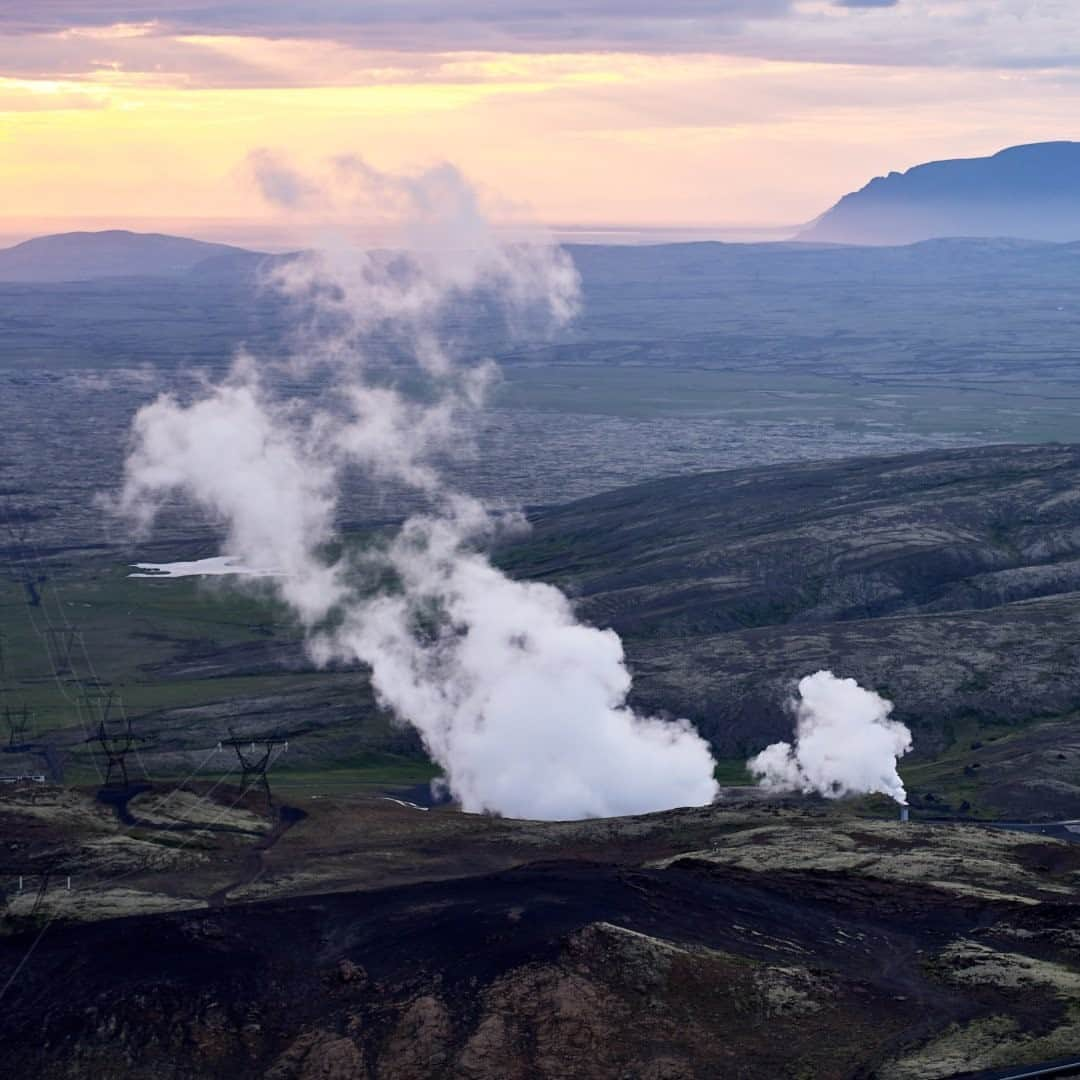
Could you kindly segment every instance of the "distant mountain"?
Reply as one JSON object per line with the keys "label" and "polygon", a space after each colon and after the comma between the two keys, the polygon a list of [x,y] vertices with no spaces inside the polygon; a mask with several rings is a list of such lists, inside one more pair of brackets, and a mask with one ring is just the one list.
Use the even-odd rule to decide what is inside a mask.
{"label": "distant mountain", "polygon": [[1006,149],[990,157],[932,162],[874,179],[858,191],[848,194],[799,234],[797,239],[856,244],[903,244],[939,237],[1009,237],[1057,242],[1080,239],[1080,142],[1035,143]]}
{"label": "distant mountain", "polygon": [[125,230],[110,230],[98,232],[74,232],[38,237],[0,251],[0,281],[50,283],[121,277],[170,276],[188,273],[202,262],[224,260],[231,265],[247,263],[262,258],[262,254],[229,245],[160,234],[138,233]]}

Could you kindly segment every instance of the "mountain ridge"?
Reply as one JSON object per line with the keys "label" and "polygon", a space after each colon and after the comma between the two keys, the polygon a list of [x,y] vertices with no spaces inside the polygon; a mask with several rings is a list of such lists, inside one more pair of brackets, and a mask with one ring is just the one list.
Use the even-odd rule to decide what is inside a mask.
{"label": "mountain ridge", "polygon": [[39,236],[0,250],[0,282],[23,283],[53,283],[147,276],[158,277],[189,273],[201,263],[221,259],[248,261],[265,257],[263,253],[231,245],[157,233],[143,233],[120,229],[96,231],[77,231]]}
{"label": "mountain ridge", "polygon": [[1011,146],[985,157],[948,159],[921,163],[903,171],[875,177],[859,189],[845,195],[798,234],[797,240],[860,244],[903,244],[944,237],[1004,237],[1055,242],[1080,239],[1080,142],[1058,141]]}
{"label": "mountain ridge", "polygon": [[[261,265],[295,258],[300,252],[270,253],[229,244],[164,233],[145,233],[124,229],[43,234],[0,250],[0,285],[62,286],[80,283],[122,283],[126,279],[201,278],[244,284]],[[1076,235],[1065,239],[995,235],[967,236],[929,236],[885,242],[850,243],[819,237],[817,229],[835,209],[886,178],[878,177],[863,189],[844,198],[794,239],[768,242],[742,242],[702,240],[619,246],[590,243],[562,244],[577,260],[587,264],[615,249],[623,262],[634,268],[642,258],[721,257],[751,257],[765,253],[787,254],[794,258],[816,250],[824,255],[831,247],[898,248],[911,250],[912,255],[939,244],[952,257],[991,257],[1011,251],[1022,254],[1064,250],[1080,244],[1080,202],[1078,198]]]}

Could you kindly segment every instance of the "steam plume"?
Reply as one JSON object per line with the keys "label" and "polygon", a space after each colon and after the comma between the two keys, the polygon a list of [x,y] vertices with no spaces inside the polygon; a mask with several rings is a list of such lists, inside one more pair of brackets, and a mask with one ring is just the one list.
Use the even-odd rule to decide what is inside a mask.
{"label": "steam plume", "polygon": [[906,793],[896,768],[898,759],[912,748],[911,732],[903,723],[888,719],[894,705],[876,693],[860,687],[854,679],[839,678],[826,669],[800,679],[797,698],[791,702],[796,719],[795,743],[779,742],[771,745],[748,762],[748,768],[765,788],[776,791],[817,792],[830,798],[859,793],[882,793],[904,806],[907,802]]}
{"label": "steam plume", "polygon": [[[403,216],[414,236],[413,248],[400,253],[356,251],[341,246],[291,261],[274,272],[273,285],[294,300],[306,319],[301,365],[324,364],[333,375],[332,401],[278,400],[251,358],[240,357],[228,378],[188,404],[164,395],[136,415],[120,507],[148,526],[164,499],[178,491],[212,513],[226,527],[225,551],[247,565],[275,568],[282,575],[270,579],[306,626],[310,653],[321,663],[340,657],[367,662],[378,699],[417,730],[465,809],[548,819],[624,814],[708,803],[715,797],[714,763],[707,745],[686,721],[669,722],[636,714],[625,704],[631,683],[617,634],[580,624],[565,596],[551,585],[515,582],[493,566],[481,548],[502,531],[523,526],[518,515],[495,516],[476,500],[447,488],[432,462],[432,452],[455,445],[491,379],[490,364],[458,365],[446,346],[445,324],[469,298],[498,303],[509,325],[543,318],[558,326],[577,309],[577,275],[565,254],[534,233],[504,239],[489,227],[473,189],[449,165],[409,177],[389,176],[349,157],[334,164],[335,198],[382,200]],[[343,469],[358,467],[380,482],[400,484],[427,497],[428,510],[409,519],[385,548],[331,562],[326,557]],[[427,380],[427,394],[406,396],[385,373],[404,363]],[[289,180],[280,202],[322,186],[284,171]]]}

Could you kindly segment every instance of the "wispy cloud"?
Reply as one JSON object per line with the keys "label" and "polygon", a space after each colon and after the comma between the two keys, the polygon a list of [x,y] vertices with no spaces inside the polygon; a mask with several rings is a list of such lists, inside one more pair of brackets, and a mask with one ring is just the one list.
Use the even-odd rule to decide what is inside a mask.
{"label": "wispy cloud", "polygon": [[691,40],[710,30],[747,20],[776,18],[791,12],[793,0],[674,0],[661,6],[649,0],[584,0],[569,6],[555,0],[396,0],[392,2],[358,3],[354,0],[285,0],[236,0],[228,4],[198,0],[166,5],[148,0],[37,0],[31,7],[19,0],[0,2],[0,26],[6,33],[31,34],[63,32],[75,28],[146,27],[161,35],[210,34],[298,38],[313,37],[378,47],[413,49],[517,47],[542,50],[579,43],[591,48],[602,41],[610,47],[637,47]]}
{"label": "wispy cloud", "polygon": [[[9,212],[49,218],[67,214],[172,216],[180,205],[199,217],[251,215],[251,150],[287,142],[308,165],[350,146],[364,146],[382,167],[402,168],[451,157],[557,222],[792,222],[806,219],[870,176],[930,159],[990,153],[1011,143],[1075,137],[1080,91],[1080,25],[1073,0],[754,0],[562,0],[380,0],[173,0],[0,0],[0,103],[6,143],[0,178]],[[300,212],[307,196],[264,161],[260,178]]]}
{"label": "wispy cloud", "polygon": [[55,78],[89,74],[107,67],[127,74],[153,73],[188,86],[368,85],[411,77],[422,79],[457,55],[570,54],[680,55],[693,53],[879,66],[1039,69],[1075,67],[1080,56],[1080,26],[1072,0],[987,0],[976,5],[967,0],[669,0],[586,0],[570,5],[554,0],[400,0],[366,3],[355,0],[232,0],[192,0],[171,4],[140,0],[0,0],[0,75]]}

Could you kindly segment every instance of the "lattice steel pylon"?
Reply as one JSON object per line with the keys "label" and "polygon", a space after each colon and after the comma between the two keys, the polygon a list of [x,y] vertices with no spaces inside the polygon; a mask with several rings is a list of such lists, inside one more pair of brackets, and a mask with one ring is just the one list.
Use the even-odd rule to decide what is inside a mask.
{"label": "lattice steel pylon", "polygon": [[106,788],[112,785],[114,774],[118,773],[125,789],[130,786],[127,764],[127,755],[138,750],[139,746],[149,741],[148,737],[136,735],[133,731],[131,717],[124,716],[117,725],[112,719],[112,709],[120,703],[112,688],[99,687],[82,695],[83,706],[90,712],[92,719],[96,719],[96,727],[90,740],[98,744],[105,767],[103,783]]}
{"label": "lattice steel pylon", "polygon": [[27,705],[17,706],[5,704],[2,711],[4,726],[8,733],[7,748],[11,752],[26,749],[24,740],[31,727],[32,714]]}
{"label": "lattice steel pylon", "polygon": [[26,563],[26,555],[29,549],[29,526],[25,511],[14,505],[10,496],[0,499],[0,513],[10,545],[5,553],[4,562],[10,579],[25,590],[27,602],[33,608],[40,608],[42,600],[39,586],[46,580],[44,574],[35,574]]}
{"label": "lattice steel pylon", "polygon": [[0,714],[7,737],[5,749],[10,752],[24,749],[24,739],[31,726],[32,713],[25,702],[17,706],[12,699],[12,688],[8,680],[7,659],[7,636],[0,630]]}
{"label": "lattice steel pylon", "polygon": [[243,739],[230,732],[234,736],[220,745],[232,747],[236,753],[241,770],[241,787],[246,790],[256,786],[261,787],[266,795],[268,806],[274,806],[267,772],[275,748],[279,747],[288,750],[288,739],[274,736],[255,739]]}
{"label": "lattice steel pylon", "polygon": [[69,626],[51,627],[45,629],[46,641],[49,658],[57,678],[74,676],[74,664],[72,658],[73,649],[77,642],[82,646],[82,633],[74,627]]}
{"label": "lattice steel pylon", "polygon": [[135,748],[135,739],[128,727],[119,737],[109,733],[103,721],[92,739],[99,744],[105,765],[104,786],[108,787],[112,785],[114,771],[118,771],[122,780],[122,785],[125,789],[130,786],[125,757]]}

